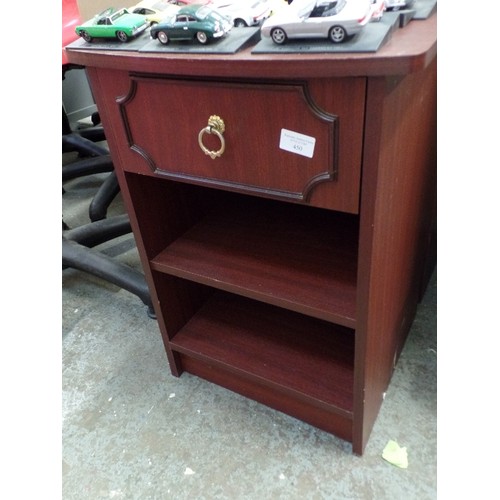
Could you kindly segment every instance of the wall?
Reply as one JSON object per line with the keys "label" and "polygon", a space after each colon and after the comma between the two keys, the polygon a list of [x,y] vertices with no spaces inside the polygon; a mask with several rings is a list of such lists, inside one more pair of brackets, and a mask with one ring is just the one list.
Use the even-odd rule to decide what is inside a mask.
{"label": "wall", "polygon": [[139,0],[135,1],[131,0],[131,2],[121,2],[118,0],[77,0],[81,16],[83,21],[89,20],[95,15],[101,12],[109,7],[113,7],[117,8],[134,6]]}
{"label": "wall", "polygon": [[64,109],[73,128],[77,127],[77,121],[90,117],[91,114],[96,111],[96,107],[94,101],[86,75],[85,71],[80,69],[73,69],[66,72],[64,80],[62,82],[62,100]]}

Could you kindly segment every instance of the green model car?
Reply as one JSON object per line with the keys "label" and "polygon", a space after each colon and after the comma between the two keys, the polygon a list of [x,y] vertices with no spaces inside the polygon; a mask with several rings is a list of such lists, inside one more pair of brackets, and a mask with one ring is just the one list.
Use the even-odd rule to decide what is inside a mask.
{"label": "green model car", "polygon": [[230,19],[208,5],[193,4],[181,7],[177,14],[155,25],[151,28],[150,35],[152,39],[158,39],[162,44],[166,45],[172,40],[192,40],[196,39],[200,44],[205,44],[210,40],[216,39],[224,36],[232,29],[232,23]]}
{"label": "green model car", "polygon": [[127,42],[129,39],[138,35],[148,28],[149,24],[143,15],[129,13],[127,9],[121,9],[116,11],[112,8],[109,8],[83,24],[76,27],[75,30],[76,34],[82,37],[85,41],[90,42],[95,38],[116,38],[122,42]]}

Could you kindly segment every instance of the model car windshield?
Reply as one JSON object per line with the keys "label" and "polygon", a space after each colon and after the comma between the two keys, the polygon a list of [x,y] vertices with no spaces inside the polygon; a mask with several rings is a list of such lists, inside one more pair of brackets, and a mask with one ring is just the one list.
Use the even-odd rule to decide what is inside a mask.
{"label": "model car windshield", "polygon": [[114,23],[121,17],[128,13],[123,9],[119,11],[112,15],[110,19]]}
{"label": "model car windshield", "polygon": [[201,20],[205,19],[212,11],[213,10],[206,6],[202,6],[196,13],[197,17]]}
{"label": "model car windshield", "polygon": [[302,18],[307,18],[316,5],[316,0],[294,0],[289,6],[290,10],[294,12],[297,17]]}
{"label": "model car windshield", "polygon": [[310,15],[310,17],[325,17],[337,15],[344,7],[346,4],[346,0],[337,0],[339,1],[322,2],[318,1],[315,8],[313,10]]}

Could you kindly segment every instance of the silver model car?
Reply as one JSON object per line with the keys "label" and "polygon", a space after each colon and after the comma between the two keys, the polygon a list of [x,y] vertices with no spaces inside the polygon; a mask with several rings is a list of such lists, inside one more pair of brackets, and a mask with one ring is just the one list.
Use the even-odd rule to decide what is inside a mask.
{"label": "silver model car", "polygon": [[284,44],[288,39],[307,38],[326,38],[335,43],[340,43],[360,32],[365,25],[371,20],[371,0],[293,0],[291,4],[286,6],[264,21],[261,28],[262,37],[271,38],[275,44]]}

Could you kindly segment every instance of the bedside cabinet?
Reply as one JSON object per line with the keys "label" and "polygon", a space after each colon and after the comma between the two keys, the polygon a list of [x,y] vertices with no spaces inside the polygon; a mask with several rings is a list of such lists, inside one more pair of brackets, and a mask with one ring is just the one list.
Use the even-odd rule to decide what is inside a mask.
{"label": "bedside cabinet", "polygon": [[69,61],[86,66],[151,292],[171,372],[179,377],[184,370],[300,419],[351,442],[354,454],[362,454],[435,260],[436,93],[436,14],[425,21],[415,21],[399,31],[375,54],[252,54],[249,48],[232,55],[166,54],[75,48],[68,50]]}

